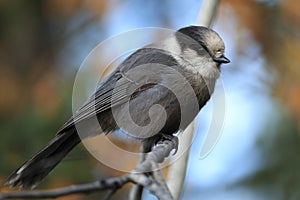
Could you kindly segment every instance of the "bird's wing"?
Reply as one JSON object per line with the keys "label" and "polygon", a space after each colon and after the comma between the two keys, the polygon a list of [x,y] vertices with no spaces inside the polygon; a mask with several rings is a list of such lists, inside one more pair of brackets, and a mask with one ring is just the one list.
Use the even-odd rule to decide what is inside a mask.
{"label": "bird's wing", "polygon": [[[68,129],[72,127],[77,123],[96,115],[109,109],[115,106],[122,104],[135,97],[137,93],[140,93],[153,87],[157,84],[152,82],[159,82],[159,80],[149,81],[152,83],[147,83],[146,78],[147,80],[147,73],[143,76],[139,76],[140,72],[136,70],[138,66],[150,64],[177,65],[176,60],[169,54],[162,50],[151,48],[145,48],[138,50],[126,59],[123,62],[113,73],[100,84],[95,94],[91,96],[87,102],[76,112],[70,120],[69,119],[57,133],[61,133]],[[134,76],[136,72],[138,76]]]}
{"label": "bird's wing", "polygon": [[[129,98],[127,88],[129,87],[130,81],[123,80],[122,75],[117,71],[110,76],[100,85],[95,93],[88,99],[86,103],[77,110],[73,115],[62,127],[57,133],[61,133],[72,127],[77,123],[96,115],[102,112],[111,108],[112,107],[122,103]],[[122,79],[122,84],[116,86],[116,83]],[[115,98],[111,98],[113,93]]]}

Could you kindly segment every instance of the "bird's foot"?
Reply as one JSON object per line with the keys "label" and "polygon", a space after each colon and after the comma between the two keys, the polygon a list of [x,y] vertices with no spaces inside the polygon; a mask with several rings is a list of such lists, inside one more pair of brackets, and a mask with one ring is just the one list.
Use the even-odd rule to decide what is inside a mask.
{"label": "bird's foot", "polygon": [[167,134],[162,133],[162,137],[161,138],[158,142],[159,143],[163,143],[165,140],[173,142],[175,151],[173,155],[175,155],[177,153],[179,145],[179,142],[178,137],[173,135]]}

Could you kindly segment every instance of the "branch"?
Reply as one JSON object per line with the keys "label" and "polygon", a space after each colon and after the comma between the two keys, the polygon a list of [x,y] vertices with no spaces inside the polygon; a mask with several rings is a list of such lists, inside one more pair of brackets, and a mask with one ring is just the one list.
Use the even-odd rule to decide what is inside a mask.
{"label": "branch", "polygon": [[125,184],[130,181],[130,180],[127,174],[123,176],[114,178],[110,178],[89,183],[77,185],[74,185],[62,188],[56,189],[46,190],[24,191],[20,192],[8,193],[4,193],[0,194],[0,200],[7,199],[20,198],[24,199],[45,198],[55,198],[72,194],[76,194],[80,193],[83,194],[87,194],[92,192],[104,190],[109,189],[111,190],[119,188]]}
{"label": "branch", "polygon": [[[191,145],[194,134],[194,121],[193,121],[184,132],[182,135],[181,141],[179,149],[179,155],[181,155],[177,161],[173,164],[170,167],[168,174],[168,185],[172,194],[175,199],[179,199],[182,189],[185,177],[187,166],[189,154],[189,146]],[[197,24],[202,26],[211,27],[214,18],[216,14],[216,12],[219,2],[219,0],[203,0],[202,3],[201,7],[198,13],[199,13],[197,21]]]}
{"label": "branch", "polygon": [[154,195],[160,199],[165,200],[172,200],[173,198],[164,181],[157,167],[157,164],[162,162],[170,153],[173,149],[177,149],[178,141],[177,137],[173,137],[172,139],[168,139],[164,138],[164,140],[160,142],[154,147],[152,151],[148,153],[143,162],[139,163],[133,171],[121,177],[109,178],[88,183],[85,184],[75,185],[57,189],[45,190],[41,190],[25,191],[9,193],[0,193],[0,200],[20,198],[23,199],[51,198],[55,198],[72,194],[87,194],[99,191],[108,190],[107,197],[109,198],[116,190],[120,188],[124,185],[129,182],[141,185],[148,190]]}
{"label": "branch", "polygon": [[198,19],[197,20],[199,25],[205,26],[207,27],[211,27],[213,21],[215,17],[217,8],[218,5],[220,0],[204,0],[199,11]]}

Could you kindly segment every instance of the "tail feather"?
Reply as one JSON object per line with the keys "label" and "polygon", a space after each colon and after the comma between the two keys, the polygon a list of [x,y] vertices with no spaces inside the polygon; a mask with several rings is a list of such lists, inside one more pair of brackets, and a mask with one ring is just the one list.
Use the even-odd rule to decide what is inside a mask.
{"label": "tail feather", "polygon": [[72,149],[80,142],[80,138],[74,130],[70,130],[64,133],[58,134],[41,150],[35,155],[24,163],[8,177],[4,184],[9,185],[13,188],[18,186],[22,189],[27,188],[33,188],[53,169]]}

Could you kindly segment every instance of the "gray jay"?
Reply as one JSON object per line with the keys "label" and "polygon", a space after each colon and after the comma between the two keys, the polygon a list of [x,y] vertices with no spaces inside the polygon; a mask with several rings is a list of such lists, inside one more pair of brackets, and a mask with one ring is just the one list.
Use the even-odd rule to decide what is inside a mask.
{"label": "gray jay", "polygon": [[185,129],[193,120],[197,114],[210,98],[220,71],[221,64],[231,62],[224,55],[225,46],[219,35],[214,31],[208,28],[199,26],[188,26],[180,29],[173,34],[158,43],[151,44],[136,51],[127,58],[109,75],[99,85],[95,93],[62,127],[48,144],[36,154],[24,163],[8,177],[5,184],[14,187],[27,188],[34,187],[40,181],[84,138],[102,133],[106,134],[121,130],[143,143],[154,145],[162,135],[170,136]]}

